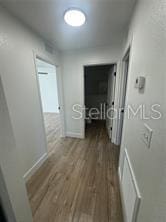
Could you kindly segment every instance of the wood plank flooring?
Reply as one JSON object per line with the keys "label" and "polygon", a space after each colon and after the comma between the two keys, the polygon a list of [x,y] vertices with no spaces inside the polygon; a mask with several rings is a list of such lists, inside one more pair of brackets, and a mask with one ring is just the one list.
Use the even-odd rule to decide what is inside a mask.
{"label": "wood plank flooring", "polygon": [[59,113],[44,113],[44,121],[46,133],[47,139],[48,148],[48,152],[51,152],[54,148],[57,142],[59,142],[61,132],[61,128],[60,115]]}
{"label": "wood plank flooring", "polygon": [[27,185],[28,194],[33,214],[34,222],[123,222],[119,190],[119,186],[117,172],[118,164],[119,148],[111,144],[106,133],[105,124],[101,121],[97,121],[87,127],[86,139],[63,138],[55,145],[53,150],[48,159],[44,164],[31,178],[28,182]]}

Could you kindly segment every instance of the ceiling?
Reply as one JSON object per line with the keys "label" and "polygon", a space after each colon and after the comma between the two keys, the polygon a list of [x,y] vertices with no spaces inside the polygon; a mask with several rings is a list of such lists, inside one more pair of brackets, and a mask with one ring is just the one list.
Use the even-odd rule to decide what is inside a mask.
{"label": "ceiling", "polygon": [[[127,31],[128,25],[133,11],[135,0],[0,0],[1,3],[11,12],[19,18],[30,27],[44,38],[53,44],[61,50],[68,50],[82,48],[101,46],[110,45],[122,40]],[[79,8],[84,11],[87,17],[87,22],[81,27],[71,27],[66,24],[63,19],[64,12],[71,7]]]}

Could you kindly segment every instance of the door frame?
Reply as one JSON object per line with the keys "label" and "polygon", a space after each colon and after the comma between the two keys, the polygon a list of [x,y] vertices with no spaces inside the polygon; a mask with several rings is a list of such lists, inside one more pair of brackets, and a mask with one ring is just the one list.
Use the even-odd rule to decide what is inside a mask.
{"label": "door frame", "polygon": [[[115,101],[116,86],[117,82],[117,64],[113,64],[114,68],[113,66],[113,73],[110,74],[112,74],[114,79],[113,88],[113,97],[110,99],[112,99],[111,105],[111,109],[112,107],[114,111],[115,104],[116,106]],[[114,140],[113,135],[114,127],[115,123],[113,118],[111,122],[112,122],[111,129],[112,127],[111,132],[109,132],[111,130],[107,128],[109,137],[109,138],[111,141],[112,143]],[[112,103],[113,101],[114,103],[113,105]],[[114,117],[114,112],[113,115]]]}
{"label": "door frame", "polygon": [[[85,67],[96,66],[111,65],[116,65],[117,67],[118,63],[117,61],[105,61],[107,62],[91,63],[87,63],[82,65],[82,99],[81,104],[83,109],[85,110],[85,77],[84,73],[85,75],[84,69],[85,71]],[[83,112],[83,115],[81,123],[81,138],[83,138],[84,140],[85,136],[85,112]]]}
{"label": "door frame", "polygon": [[42,126],[45,136],[45,145],[47,149],[47,153],[48,152],[46,132],[45,128],[43,112],[42,103],[41,95],[40,90],[40,88],[38,74],[36,59],[39,59],[47,63],[56,66],[57,84],[58,100],[60,108],[59,112],[60,112],[61,129],[61,133],[60,137],[65,137],[65,124],[64,120],[63,97],[62,77],[61,74],[60,66],[56,64],[53,60],[45,55],[41,54],[42,53],[38,53],[34,51],[33,52],[33,57],[35,69],[35,76],[37,85],[37,89],[39,98],[40,108],[40,113],[42,117]]}
{"label": "door frame", "polygon": [[[121,76],[120,85],[119,102],[119,109],[121,109],[124,102],[124,110],[123,119],[121,122],[121,117],[118,121],[117,134],[116,141],[117,139],[117,145],[121,145],[122,138],[124,127],[123,128],[124,124],[125,109],[126,105],[126,97],[128,89],[128,76],[130,67],[131,49],[131,43],[130,43],[125,51],[125,52],[122,58],[121,63]],[[126,63],[127,58],[129,59],[128,66],[128,70],[126,74]],[[125,86],[125,97],[123,97],[124,89]]]}

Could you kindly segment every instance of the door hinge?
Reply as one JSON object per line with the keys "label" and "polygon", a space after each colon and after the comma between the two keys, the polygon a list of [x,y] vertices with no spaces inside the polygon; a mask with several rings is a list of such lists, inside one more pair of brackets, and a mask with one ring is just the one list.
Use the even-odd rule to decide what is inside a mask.
{"label": "door hinge", "polygon": [[114,72],[114,76],[116,76],[116,72]]}
{"label": "door hinge", "polygon": [[114,101],[113,100],[112,105],[114,105]]}

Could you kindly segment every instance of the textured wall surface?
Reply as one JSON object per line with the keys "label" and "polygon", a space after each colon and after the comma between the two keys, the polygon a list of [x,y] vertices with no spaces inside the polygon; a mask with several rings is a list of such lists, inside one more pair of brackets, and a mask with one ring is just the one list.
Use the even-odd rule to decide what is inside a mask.
{"label": "textured wall surface", "polygon": [[0,197],[4,207],[6,211],[8,221],[13,222],[17,221],[18,222],[24,221],[25,222],[32,222],[32,217],[25,186],[25,183],[22,176],[22,170],[20,162],[20,157],[18,149],[17,149],[14,136],[8,109],[1,80],[0,78],[0,136],[0,190],[1,192]]}
{"label": "textured wall surface", "polygon": [[49,61],[56,62],[58,63],[58,56],[51,55],[45,51],[45,47],[44,42],[33,33],[20,22],[16,19],[7,13],[4,9],[0,7],[0,28],[1,26],[0,35],[0,66],[1,68],[0,73],[8,106],[17,146],[19,150],[22,172],[24,175],[46,152],[46,148],[43,125],[42,124],[42,115],[40,107],[40,103],[37,86],[35,65],[33,52],[35,51],[38,55],[43,56]]}
{"label": "textured wall surface", "polygon": [[69,51],[62,54],[63,74],[64,99],[65,111],[66,111],[65,115],[66,133],[71,133],[78,136],[83,136],[83,124],[84,120],[83,119],[77,120],[72,119],[73,113],[72,108],[73,104],[79,104],[84,107],[84,65],[105,64],[113,64],[117,62],[120,58],[121,54],[122,44],[116,44],[114,45],[105,47],[101,47],[92,49],[79,50],[73,51]]}
{"label": "textured wall surface", "polygon": [[[165,108],[166,90],[165,92],[166,76],[166,0],[139,0],[132,21],[129,34],[129,40],[132,39],[131,50],[129,73],[127,96],[127,105],[129,104],[135,107],[139,106],[140,104],[144,104],[146,108],[146,114],[150,114],[151,105],[156,103],[162,105],[159,109],[162,113],[162,118],[158,120],[134,118],[130,119],[125,118],[124,125],[124,129],[121,150],[120,163],[121,171],[123,164],[123,153],[125,148],[127,148],[134,170],[140,191],[142,196],[142,200],[137,222],[162,222],[166,221],[166,212],[165,214],[166,205],[166,142],[165,137],[166,133]],[[144,123],[147,123],[153,130],[153,135],[150,149],[148,149],[141,139],[141,135]],[[146,83],[144,92],[139,92],[134,87],[136,77],[142,75],[146,77]]]}

